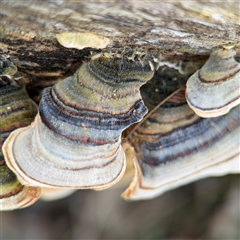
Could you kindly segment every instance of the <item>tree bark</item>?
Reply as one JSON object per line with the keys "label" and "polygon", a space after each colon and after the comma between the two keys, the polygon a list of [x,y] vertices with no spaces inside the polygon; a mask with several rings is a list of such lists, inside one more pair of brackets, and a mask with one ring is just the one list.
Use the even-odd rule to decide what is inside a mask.
{"label": "tree bark", "polygon": [[90,48],[81,50],[66,48],[60,45],[56,39],[56,34],[66,32],[90,32],[110,39],[109,47],[144,47],[150,50],[160,51],[165,60],[207,58],[212,49],[228,44],[234,44],[237,52],[237,58],[240,58],[240,30],[239,25],[240,11],[238,2],[223,1],[219,2],[207,1],[148,1],[144,2],[136,1],[89,1],[49,0],[43,1],[39,0],[17,1],[1,0],[0,7],[1,24],[0,29],[0,53],[9,55],[17,66],[20,72],[24,74],[24,80],[31,94],[58,81],[62,77],[73,73],[76,69],[90,54]]}

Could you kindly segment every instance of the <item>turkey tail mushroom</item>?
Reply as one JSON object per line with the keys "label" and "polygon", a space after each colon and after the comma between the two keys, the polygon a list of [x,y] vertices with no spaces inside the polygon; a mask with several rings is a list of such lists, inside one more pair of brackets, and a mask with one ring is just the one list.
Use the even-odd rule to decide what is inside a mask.
{"label": "turkey tail mushroom", "polygon": [[40,197],[41,192],[40,188],[24,186],[18,180],[16,176],[6,165],[2,160],[0,163],[0,186],[1,184],[0,191],[1,189],[0,196],[0,211],[6,211],[13,210],[30,206],[31,205],[37,201]]}
{"label": "turkey tail mushroom", "polygon": [[12,133],[4,145],[4,152],[7,156],[7,161],[12,170],[16,173],[21,182],[34,186],[65,188],[87,188],[101,190],[111,186],[120,180],[125,170],[125,155],[121,145],[121,132],[130,125],[141,120],[148,110],[142,101],[139,89],[142,85],[152,78],[153,72],[151,61],[151,54],[138,50],[126,49],[122,52],[116,49],[110,50],[106,50],[94,57],[88,63],[84,63],[74,75],[58,83],[52,88],[45,89],[39,107],[39,113],[32,125],[24,129],[17,130]]}
{"label": "turkey tail mushroom", "polygon": [[2,152],[2,146],[4,142],[11,132],[17,128],[24,127],[30,124],[33,120],[37,113],[37,105],[29,98],[27,93],[23,85],[19,82],[15,81],[12,75],[16,72],[16,68],[9,60],[2,57],[0,63],[1,74],[0,79],[0,210],[3,211],[8,210],[12,210],[29,206],[39,199],[41,191],[40,188],[24,186],[18,180],[16,176],[8,167],[5,162],[4,156]]}
{"label": "turkey tail mushroom", "polygon": [[187,82],[186,97],[188,103],[191,108],[201,117],[207,118],[210,117],[217,117],[225,114],[229,112],[233,107],[237,106],[240,102],[240,93],[239,89],[240,85],[240,64],[234,59],[235,51],[232,49],[225,48],[227,49],[222,49],[212,52],[208,60],[203,67],[191,76]]}
{"label": "turkey tail mushroom", "polygon": [[186,102],[184,92],[181,88],[173,96],[161,106],[131,134],[129,140],[134,148],[135,152],[133,157],[135,169],[135,175],[130,185],[122,195],[124,199],[136,200],[145,199],[150,199],[160,195],[167,191],[197,180],[203,178],[211,176],[219,176],[231,173],[240,173],[239,163],[240,125],[240,106],[235,107],[226,115],[214,118],[201,118],[192,111]]}

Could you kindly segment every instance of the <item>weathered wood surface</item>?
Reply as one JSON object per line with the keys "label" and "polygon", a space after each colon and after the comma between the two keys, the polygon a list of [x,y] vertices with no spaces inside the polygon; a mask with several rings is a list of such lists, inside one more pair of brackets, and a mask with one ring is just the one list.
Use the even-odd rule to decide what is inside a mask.
{"label": "weathered wood surface", "polygon": [[33,91],[52,84],[64,76],[72,73],[89,54],[89,49],[79,50],[65,48],[58,43],[55,37],[57,33],[68,32],[91,32],[109,38],[110,42],[109,47],[142,46],[153,50],[160,51],[165,59],[176,59],[207,58],[211,50],[222,45],[234,43],[238,59],[240,55],[240,31],[239,22],[240,14],[238,1],[224,1],[218,2],[210,1],[168,1],[164,2],[158,1],[90,1],[48,0],[44,1],[36,0],[17,0],[1,0],[0,7],[1,22],[0,27],[0,54],[6,54],[10,55],[20,72],[24,73],[26,86]]}

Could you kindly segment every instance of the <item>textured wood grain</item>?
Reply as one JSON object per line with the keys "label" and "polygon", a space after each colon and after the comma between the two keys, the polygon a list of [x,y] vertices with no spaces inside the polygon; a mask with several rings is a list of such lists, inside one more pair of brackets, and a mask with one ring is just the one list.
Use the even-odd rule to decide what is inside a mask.
{"label": "textured wood grain", "polygon": [[211,50],[224,44],[236,43],[237,58],[240,56],[239,3],[235,1],[223,1],[219,2],[207,1],[168,1],[164,2],[156,1],[80,1],[61,0],[31,1],[25,1],[21,0],[15,1],[2,0],[0,11],[1,20],[0,31],[0,53],[10,55],[21,72],[25,73],[25,81],[31,94],[46,86],[51,85],[60,78],[73,72],[89,54],[89,49],[80,51],[75,49],[68,49],[61,46],[57,41],[55,35],[64,32],[90,32],[110,39],[109,47],[142,46],[155,50],[159,50],[166,59],[178,59],[204,58],[208,57]]}

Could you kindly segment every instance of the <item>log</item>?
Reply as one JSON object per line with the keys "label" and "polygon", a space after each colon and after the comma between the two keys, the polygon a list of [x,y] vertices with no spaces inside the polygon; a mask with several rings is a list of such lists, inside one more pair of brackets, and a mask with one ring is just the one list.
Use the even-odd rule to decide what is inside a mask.
{"label": "log", "polygon": [[[143,47],[153,51],[160,51],[163,57],[169,61],[178,59],[183,60],[207,59],[212,50],[223,45],[234,44],[237,52],[236,58],[240,60],[239,2],[224,1],[216,2],[208,0],[200,1],[141,1],[125,0],[98,1],[90,0],[86,1],[54,0],[0,0],[0,54],[9,55],[18,68],[21,79],[25,84],[30,95],[35,101],[39,101],[38,94],[44,88],[52,85],[64,77],[73,73],[81,63],[89,58],[91,48],[81,50],[62,47],[56,39],[56,34],[67,32],[93,33],[108,38],[110,42],[108,47]],[[111,192],[104,192],[80,191],[68,198],[57,202],[48,203],[38,202],[29,209],[2,214],[2,233],[4,239],[39,238],[50,238],[95,237],[110,239],[119,238],[153,238],[157,239],[174,238],[208,238],[217,233],[216,238],[239,239],[239,229],[237,225],[239,218],[237,209],[238,199],[235,195],[239,193],[239,176],[227,176],[223,178],[202,180],[168,193],[160,198],[156,198],[150,202],[124,203],[118,197],[122,189]],[[96,227],[96,219],[103,223]],[[111,215],[112,221],[106,220]],[[111,210],[115,209],[113,213],[109,214]]]}
{"label": "log", "polygon": [[135,0],[127,1],[90,1],[48,0],[44,1],[38,0],[20,0],[16,1],[2,0],[0,11],[1,16],[0,37],[0,54],[9,55],[23,76],[23,81],[32,97],[46,86],[50,86],[60,79],[73,73],[81,63],[89,57],[91,48],[80,50],[64,47],[56,40],[56,34],[65,32],[90,33],[99,35],[108,39],[109,43],[107,47],[143,47],[153,51],[159,51],[166,60],[179,59],[192,59],[207,58],[213,49],[223,45],[234,44],[237,52],[237,58],[240,58],[239,9],[236,2],[221,1],[216,3],[212,1],[174,1],[168,2],[152,1],[140,2]]}

